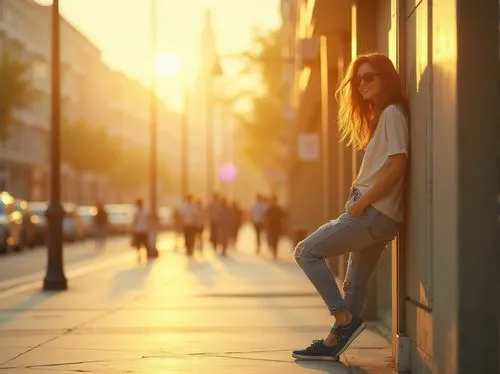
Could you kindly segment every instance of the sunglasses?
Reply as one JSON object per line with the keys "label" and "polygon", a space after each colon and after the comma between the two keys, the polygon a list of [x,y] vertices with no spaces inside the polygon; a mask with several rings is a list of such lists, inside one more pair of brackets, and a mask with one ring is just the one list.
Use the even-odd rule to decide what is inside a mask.
{"label": "sunglasses", "polygon": [[363,82],[365,83],[369,83],[373,82],[376,76],[380,76],[380,74],[376,72],[368,72],[361,75],[359,75],[353,78],[353,81],[354,85],[359,87]]}

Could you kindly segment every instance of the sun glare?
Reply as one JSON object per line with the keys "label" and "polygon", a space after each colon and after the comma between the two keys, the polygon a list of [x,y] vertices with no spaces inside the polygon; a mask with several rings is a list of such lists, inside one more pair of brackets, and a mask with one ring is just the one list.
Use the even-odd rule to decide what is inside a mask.
{"label": "sun glare", "polygon": [[181,62],[179,58],[175,55],[170,53],[161,54],[157,57],[156,62],[156,70],[159,75],[164,78],[171,78],[179,74],[181,67]]}

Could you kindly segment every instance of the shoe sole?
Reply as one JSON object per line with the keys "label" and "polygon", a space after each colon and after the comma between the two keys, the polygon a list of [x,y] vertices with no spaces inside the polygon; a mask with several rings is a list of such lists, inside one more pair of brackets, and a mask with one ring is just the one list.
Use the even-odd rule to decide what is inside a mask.
{"label": "shoe sole", "polygon": [[339,359],[338,357],[330,356],[306,356],[298,354],[293,353],[292,356],[292,357],[300,360],[317,361],[339,361]]}
{"label": "shoe sole", "polygon": [[367,324],[366,322],[363,322],[358,328],[351,336],[347,342],[344,346],[337,354],[338,358],[342,353],[346,352],[345,351],[355,339],[359,336],[362,331],[366,328]]}

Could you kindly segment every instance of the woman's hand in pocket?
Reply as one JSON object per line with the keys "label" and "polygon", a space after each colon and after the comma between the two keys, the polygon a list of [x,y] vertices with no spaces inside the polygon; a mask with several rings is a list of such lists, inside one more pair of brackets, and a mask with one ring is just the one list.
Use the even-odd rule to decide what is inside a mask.
{"label": "woman's hand in pocket", "polygon": [[360,198],[360,199],[354,202],[348,207],[348,211],[351,215],[355,217],[359,217],[363,215],[366,209],[368,208],[369,204],[366,203],[363,198]]}

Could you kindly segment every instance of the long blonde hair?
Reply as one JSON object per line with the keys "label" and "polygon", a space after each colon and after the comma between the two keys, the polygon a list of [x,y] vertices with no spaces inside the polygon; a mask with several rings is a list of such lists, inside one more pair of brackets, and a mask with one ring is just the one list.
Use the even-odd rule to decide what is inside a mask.
{"label": "long blonde hair", "polygon": [[396,104],[401,106],[409,119],[409,106],[408,101],[403,91],[400,77],[392,62],[386,55],[377,53],[358,56],[350,65],[335,94],[339,105],[338,122],[341,140],[359,150],[365,148],[374,132],[375,131],[379,113],[376,112],[373,102],[364,99],[354,81],[357,76],[358,69],[362,64],[367,63],[375,69],[380,76],[382,80],[383,89],[387,95],[388,99],[384,106],[392,104]]}

